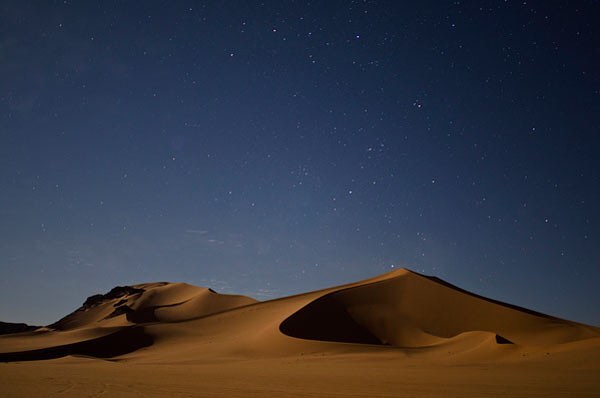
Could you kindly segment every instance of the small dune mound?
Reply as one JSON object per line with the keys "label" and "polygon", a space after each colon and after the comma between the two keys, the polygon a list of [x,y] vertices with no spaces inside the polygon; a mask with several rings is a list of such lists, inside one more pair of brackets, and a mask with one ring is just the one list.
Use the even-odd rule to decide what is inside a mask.
{"label": "small dune mound", "polygon": [[136,300],[127,305],[129,309],[126,313],[126,318],[131,322],[137,323],[158,322],[176,322],[193,319],[255,303],[258,301],[242,295],[226,295],[217,293],[212,289],[194,286],[183,283],[171,283],[160,286],[154,287]]}
{"label": "small dune mound", "polygon": [[88,327],[106,326],[106,327],[153,322],[174,322],[188,320],[258,302],[247,296],[217,294],[214,290],[181,283],[172,283],[160,282],[143,284],[132,286],[117,286],[105,294],[98,294],[88,297],[80,308],[53,324],[49,328],[62,331]]}
{"label": "small dune mound", "polygon": [[556,318],[478,296],[465,291],[440,280],[411,272],[402,272],[395,277],[332,292],[313,301],[283,321],[280,326],[281,333],[303,339],[356,343],[390,345],[400,347],[420,347],[440,344],[461,334],[472,332],[485,332],[495,336],[495,344],[523,344],[527,345],[556,344],[600,336],[596,328]]}

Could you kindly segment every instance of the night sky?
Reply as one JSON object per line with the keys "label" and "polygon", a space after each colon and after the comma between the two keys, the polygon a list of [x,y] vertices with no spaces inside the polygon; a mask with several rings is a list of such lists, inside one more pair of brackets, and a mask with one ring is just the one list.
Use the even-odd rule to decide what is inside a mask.
{"label": "night sky", "polygon": [[3,1],[0,5],[0,321],[51,323],[80,305],[87,296],[121,285],[153,281],[180,281],[265,300],[367,278],[401,267],[437,276],[470,291],[560,317],[600,325],[600,3],[596,1],[483,1],[477,2],[409,1],[143,1]]}

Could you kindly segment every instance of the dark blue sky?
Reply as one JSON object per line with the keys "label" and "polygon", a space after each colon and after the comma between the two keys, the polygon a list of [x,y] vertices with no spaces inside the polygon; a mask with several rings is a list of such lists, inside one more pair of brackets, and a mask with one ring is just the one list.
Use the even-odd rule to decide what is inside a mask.
{"label": "dark blue sky", "polygon": [[515,1],[449,2],[352,1],[54,2],[2,1],[0,13],[0,320],[50,323],[78,306],[86,297],[118,285],[160,280],[181,281],[267,299],[373,276],[399,266],[434,275],[473,292],[573,320],[600,325],[600,159],[600,6],[598,1],[531,2]]}

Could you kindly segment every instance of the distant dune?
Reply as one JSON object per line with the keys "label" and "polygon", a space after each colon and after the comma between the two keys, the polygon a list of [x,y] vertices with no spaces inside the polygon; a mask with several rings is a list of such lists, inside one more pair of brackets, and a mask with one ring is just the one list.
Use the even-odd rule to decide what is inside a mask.
{"label": "distant dune", "polygon": [[97,294],[89,297],[80,308],[48,327],[55,330],[69,330],[92,326],[98,327],[105,326],[124,326],[128,324],[138,324],[154,322],[172,322],[189,320],[258,302],[245,296],[219,294],[208,288],[203,288],[182,283],[172,283],[161,282],[157,283],[148,283],[131,286],[119,286],[114,288],[106,294]]}
{"label": "distant dune", "polygon": [[[15,368],[0,367],[0,377],[35,380],[35,373],[4,373],[43,365],[46,373],[76,363],[84,369],[96,369],[100,374],[112,371],[95,358],[128,365],[123,371],[133,373],[158,366],[190,366],[189,380],[177,379],[182,383],[198,383],[210,389],[219,375],[232,373],[249,380],[245,388],[221,396],[239,396],[253,388],[268,392],[268,373],[252,382],[256,369],[250,363],[278,374],[288,368],[291,379],[324,380],[312,372],[344,362],[343,366],[353,366],[347,373],[331,373],[338,380],[345,380],[357,369],[376,380],[386,380],[388,370],[370,374],[383,363],[400,373],[421,368],[423,384],[441,382],[442,378],[434,371],[437,366],[464,367],[465,372],[481,372],[482,363],[505,371],[526,372],[515,376],[516,381],[530,370],[540,382],[558,369],[576,367],[581,372],[566,378],[563,387],[580,392],[600,392],[598,383],[592,375],[600,369],[600,328],[553,317],[472,294],[439,279],[422,275],[408,270],[399,270],[374,278],[346,285],[264,302],[243,296],[218,294],[212,290],[181,283],[148,283],[114,288],[110,292],[89,297],[80,308],[47,327],[0,336],[0,362],[22,362]],[[396,382],[372,386],[373,395],[394,396]],[[491,378],[489,395],[502,394],[502,380]],[[295,386],[297,395],[323,396],[329,386],[317,392]],[[9,396],[23,396],[9,383],[0,388]],[[198,378],[201,368],[206,375],[219,370],[214,381]],[[528,394],[546,396],[551,383]],[[38,386],[35,394],[46,394],[56,385]],[[369,396],[358,386],[353,395]],[[131,392],[149,392],[142,387]],[[64,366],[56,369],[58,358]],[[299,366],[300,360],[309,367]],[[89,358],[84,365],[81,358]]]}

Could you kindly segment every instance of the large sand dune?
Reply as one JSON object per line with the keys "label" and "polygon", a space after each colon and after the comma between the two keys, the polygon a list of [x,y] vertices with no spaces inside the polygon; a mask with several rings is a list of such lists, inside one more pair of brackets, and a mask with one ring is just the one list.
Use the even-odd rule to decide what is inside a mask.
{"label": "large sand dune", "polygon": [[[107,394],[177,395],[220,396],[276,395],[283,396],[437,396],[453,396],[444,392],[455,390],[455,396],[507,395],[540,396],[589,395],[600,394],[600,329],[546,315],[472,294],[436,278],[424,276],[407,270],[399,270],[371,279],[351,284],[264,302],[241,296],[219,294],[211,290],[181,283],[151,283],[115,288],[106,294],[90,296],[80,308],[53,324],[37,330],[0,336],[0,370],[0,396],[52,395],[61,390],[59,384],[79,380],[82,384],[65,392],[74,396],[94,393],[99,382]],[[146,372],[169,372],[179,369],[175,376],[149,380],[140,376]],[[51,381],[42,382],[40,372],[53,375]],[[111,378],[114,388],[107,387],[104,378]],[[219,387],[228,377],[234,381]]]}
{"label": "large sand dune", "polygon": [[315,300],[286,319],[281,326],[281,330],[288,335],[317,340],[340,341],[373,344],[387,344],[400,347],[420,347],[439,343],[467,332],[486,332],[495,334],[498,343],[512,343],[530,345],[555,344],[597,337],[599,329],[566,321],[471,294],[435,278],[429,278],[413,273],[405,272],[396,277],[377,282],[334,291]]}

